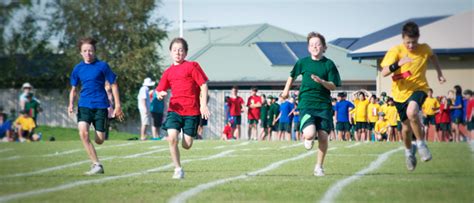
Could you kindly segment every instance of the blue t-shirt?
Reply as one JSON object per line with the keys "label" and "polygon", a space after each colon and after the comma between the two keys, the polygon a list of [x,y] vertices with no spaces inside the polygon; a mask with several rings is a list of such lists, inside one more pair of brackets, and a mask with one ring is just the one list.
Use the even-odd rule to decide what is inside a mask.
{"label": "blue t-shirt", "polygon": [[[463,111],[462,107],[461,109],[453,109],[452,114],[452,119],[462,119]],[[454,106],[462,105],[463,107],[463,99],[461,95],[457,95],[454,103]]]}
{"label": "blue t-shirt", "polygon": [[[293,122],[298,123],[300,122],[300,119],[299,114],[296,114],[295,116],[294,114],[293,121]],[[299,111],[297,107],[294,112],[297,113],[298,112],[299,113]]]}
{"label": "blue t-shirt", "polygon": [[348,113],[349,115],[349,108],[354,108],[354,105],[350,102],[346,100],[342,100],[342,101],[337,102],[335,106],[334,107],[334,111],[338,112],[337,113],[337,122],[349,122]]}
{"label": "blue t-shirt", "polygon": [[6,120],[6,122],[5,120],[1,126],[0,124],[0,138],[4,137],[5,136],[7,131],[11,130],[12,122],[11,120]]}
{"label": "blue t-shirt", "polygon": [[106,79],[110,84],[114,84],[116,80],[116,76],[111,69],[107,63],[99,60],[95,60],[92,64],[87,64],[82,61],[74,67],[70,77],[70,84],[75,87],[81,85],[80,97],[78,104],[79,107],[85,107],[95,109],[101,109],[110,107],[109,102],[104,86]]}
{"label": "blue t-shirt", "polygon": [[279,119],[279,122],[282,123],[290,123],[291,120],[289,115],[288,114],[292,111],[293,107],[293,103],[292,105],[289,101],[286,101],[280,105],[280,111],[281,115]]}
{"label": "blue t-shirt", "polygon": [[163,113],[164,111],[164,102],[163,100],[159,100],[157,96],[157,92],[155,91],[153,91],[153,96],[150,107],[150,112],[159,113]]}

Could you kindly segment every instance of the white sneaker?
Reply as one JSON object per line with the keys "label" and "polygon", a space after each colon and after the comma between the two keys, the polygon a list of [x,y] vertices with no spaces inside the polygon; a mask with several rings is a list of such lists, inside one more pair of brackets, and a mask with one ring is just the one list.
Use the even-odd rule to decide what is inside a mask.
{"label": "white sneaker", "polygon": [[92,164],[90,171],[86,172],[85,171],[85,175],[91,175],[100,174],[104,174],[104,170],[102,165],[98,164]]}
{"label": "white sneaker", "polygon": [[314,172],[314,176],[320,177],[325,176],[324,169],[322,168],[315,168]]}
{"label": "white sneaker", "polygon": [[417,160],[415,154],[417,150],[417,149],[416,145],[413,144],[409,154],[406,154],[406,165],[408,170],[410,171],[414,171],[416,167],[417,163]]}
{"label": "white sneaker", "polygon": [[431,155],[430,151],[425,143],[422,143],[417,146],[418,148],[418,152],[422,161],[425,162],[430,161],[432,159],[432,155]]}
{"label": "white sneaker", "polygon": [[314,144],[314,139],[308,140],[304,139],[304,146],[307,150],[311,150]]}
{"label": "white sneaker", "polygon": [[184,177],[184,170],[181,168],[176,168],[174,171],[174,173],[172,177],[174,179],[183,179]]}

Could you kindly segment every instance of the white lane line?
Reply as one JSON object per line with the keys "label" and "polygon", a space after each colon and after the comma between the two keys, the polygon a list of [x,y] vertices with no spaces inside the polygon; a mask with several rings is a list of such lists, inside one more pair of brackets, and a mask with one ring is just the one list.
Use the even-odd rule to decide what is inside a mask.
{"label": "white lane line", "polygon": [[[84,161],[80,161],[68,164],[61,165],[43,169],[38,170],[30,172],[20,173],[4,176],[0,176],[0,178],[6,178],[15,177],[28,176],[45,173],[48,172],[60,170],[80,165],[87,163],[91,163],[91,161],[89,160],[82,160]],[[117,156],[102,158],[101,161],[105,161],[114,159],[119,158],[124,158],[126,159],[131,158],[135,158],[159,152],[166,151],[169,149],[159,149],[157,150],[149,151],[147,152],[134,154],[126,156],[118,157]]]}
{"label": "white lane line", "polygon": [[344,188],[344,187],[361,178],[368,173],[373,171],[380,167],[391,155],[403,149],[403,147],[399,147],[401,148],[394,149],[384,153],[378,156],[378,157],[375,161],[371,162],[369,166],[357,172],[353,175],[347,178],[340,180],[337,182],[327,190],[320,202],[325,203],[330,203],[334,202],[335,199]]}
{"label": "white lane line", "polygon": [[474,140],[471,140],[470,143],[470,147],[473,154],[474,154]]}
{"label": "white lane line", "polygon": [[[285,163],[305,158],[306,157],[315,153],[316,151],[312,150],[307,152],[291,158],[282,160],[272,163],[266,167],[252,172],[241,175],[228,178],[220,179],[210,182],[202,184],[181,193],[173,197],[168,201],[171,203],[181,203],[186,202],[189,198],[194,196],[200,193],[205,190],[233,181],[242,179],[246,179],[278,168]],[[331,148],[327,150],[333,150],[337,148]]]}
{"label": "white lane line", "polygon": [[[103,183],[109,181],[125,178],[137,176],[145,175],[149,173],[161,171],[174,168],[173,164],[168,164],[163,166],[138,172],[131,173],[127,174],[96,179],[90,180],[75,181],[73,182],[61,185],[55,187],[47,188],[25,192],[12,194],[8,195],[0,196],[0,202],[4,202],[16,199],[53,192],[64,190],[80,186],[98,183]],[[183,160],[182,163],[186,163],[195,161],[199,161],[210,160],[224,157],[234,152],[234,150],[229,150],[207,157],[196,159]]]}
{"label": "white lane line", "polygon": [[14,149],[11,148],[8,148],[4,149],[0,149],[0,153],[10,151]]}
{"label": "white lane line", "polygon": [[235,147],[244,146],[250,144],[250,141],[246,141],[248,142],[244,142],[239,144],[234,145],[230,145],[226,146],[228,145],[223,145],[214,147],[214,149],[222,149],[228,147]]}
{"label": "white lane line", "polygon": [[291,148],[303,145],[305,143],[301,142],[296,144],[285,146],[280,147],[279,149],[284,149]]}
{"label": "white lane line", "polygon": [[362,143],[358,142],[356,143],[355,143],[351,145],[346,146],[345,148],[352,148],[357,146],[361,144]]}
{"label": "white lane line", "polygon": [[[75,149],[61,152],[57,152],[50,154],[42,155],[45,157],[59,156],[64,155],[65,155],[74,153],[85,150],[82,148],[78,149]],[[134,145],[138,144],[138,142],[128,142],[130,143],[125,143],[121,144],[113,145],[98,147],[94,148],[97,150],[108,148],[120,147]]]}

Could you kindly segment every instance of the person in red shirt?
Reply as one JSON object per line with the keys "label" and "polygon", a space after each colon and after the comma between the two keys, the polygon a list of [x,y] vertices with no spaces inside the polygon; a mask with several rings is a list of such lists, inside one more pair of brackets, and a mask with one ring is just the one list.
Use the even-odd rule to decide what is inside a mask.
{"label": "person in red shirt", "polygon": [[230,121],[229,120],[224,128],[223,133],[221,137],[221,140],[228,140],[233,139],[232,132],[232,122]]}
{"label": "person in red shirt", "polygon": [[442,141],[449,141],[450,125],[451,121],[450,116],[451,111],[450,110],[450,106],[446,97],[442,97],[440,105],[440,110],[439,108],[440,114],[440,126],[442,133]]}
{"label": "person in red shirt", "polygon": [[464,95],[467,101],[466,114],[466,123],[468,131],[470,131],[470,138],[471,140],[474,139],[474,98],[472,97],[473,93],[470,89],[468,89],[464,91]]}
{"label": "person in red shirt", "polygon": [[[434,140],[435,142],[439,142],[443,141],[441,137],[439,136],[442,134],[441,129],[441,113],[438,107],[435,112],[435,133]],[[442,97],[438,97],[436,98],[439,104],[440,102],[441,104]]]}
{"label": "person in red shirt", "polygon": [[175,167],[172,179],[180,179],[184,178],[184,172],[181,166],[178,145],[179,140],[178,137],[181,131],[183,131],[182,147],[185,149],[191,149],[193,142],[193,138],[197,137],[197,128],[201,117],[207,120],[210,114],[207,104],[208,92],[208,88],[207,84],[208,78],[200,66],[197,62],[185,60],[188,50],[188,43],[182,38],[174,38],[169,45],[170,53],[173,63],[163,74],[159,84],[156,89],[158,93],[158,99],[162,101],[167,94],[166,90],[171,89],[172,94],[168,107],[168,114],[163,129],[167,130],[171,157]]}
{"label": "person in red shirt", "polygon": [[241,118],[241,114],[243,109],[244,101],[239,95],[238,97],[238,88],[237,86],[233,86],[231,92],[231,96],[229,97],[228,102],[230,113],[231,119],[233,120],[233,124],[232,126],[233,130],[233,134],[235,138],[235,139],[239,140],[240,138]]}
{"label": "person in red shirt", "polygon": [[251,90],[251,95],[248,99],[247,101],[248,113],[248,121],[249,125],[248,130],[248,139],[256,140],[258,136],[257,126],[260,118],[260,109],[262,105],[262,101],[260,96],[257,95],[258,90],[256,87],[252,87]]}

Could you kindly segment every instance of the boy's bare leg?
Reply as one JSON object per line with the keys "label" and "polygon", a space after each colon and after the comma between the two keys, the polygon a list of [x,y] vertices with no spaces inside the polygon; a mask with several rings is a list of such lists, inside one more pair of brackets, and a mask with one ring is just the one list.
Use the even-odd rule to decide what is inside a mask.
{"label": "boy's bare leg", "polygon": [[188,150],[192,147],[193,141],[193,137],[190,136],[186,134],[184,134],[184,139],[182,141],[182,146],[184,149]]}
{"label": "boy's bare leg", "polygon": [[171,158],[175,168],[181,168],[180,159],[180,155],[178,147],[179,140],[178,137],[180,132],[178,130],[174,129],[169,129],[167,130],[168,134],[168,139],[170,151]]}
{"label": "boy's bare leg", "polygon": [[93,163],[99,163],[99,160],[97,156],[96,151],[93,145],[90,141],[89,136],[89,124],[85,122],[81,121],[78,123],[79,134],[84,147],[89,157]]}

